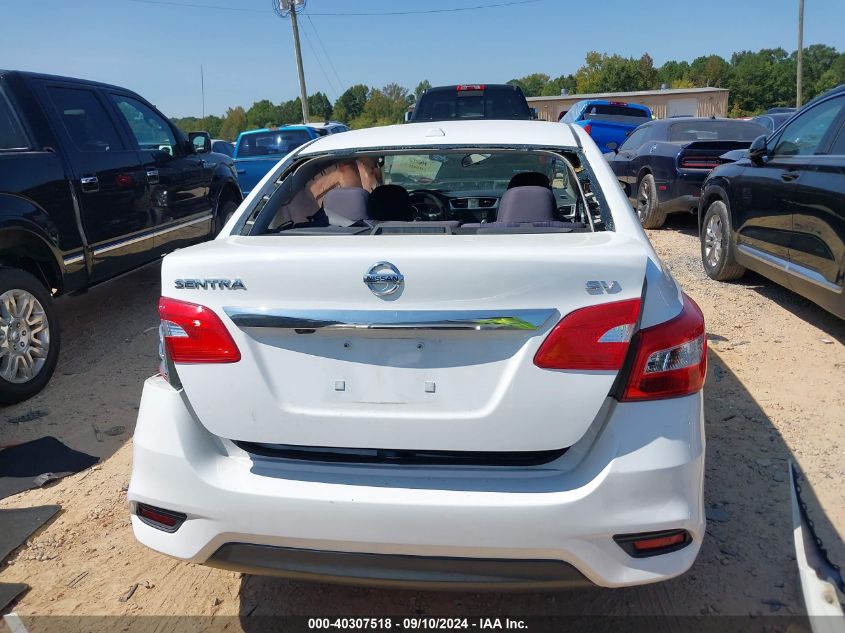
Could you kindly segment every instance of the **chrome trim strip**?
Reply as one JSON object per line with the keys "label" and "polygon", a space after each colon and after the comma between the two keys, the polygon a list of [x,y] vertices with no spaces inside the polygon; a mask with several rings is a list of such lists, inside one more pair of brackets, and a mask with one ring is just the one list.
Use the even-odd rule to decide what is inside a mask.
{"label": "chrome trim strip", "polygon": [[128,246],[138,242],[153,238],[199,223],[207,221],[213,218],[213,214],[209,214],[200,218],[176,225],[160,230],[118,242],[112,243],[107,246],[93,249],[94,255],[97,255]]}
{"label": "chrome trim strip", "polygon": [[427,311],[311,310],[285,310],[266,308],[234,307],[223,307],[224,311],[236,325],[242,328],[253,328],[356,330],[508,330],[537,331],[552,317],[558,314],[556,309],[439,311]]}
{"label": "chrome trim strip", "polygon": [[79,254],[74,256],[66,257],[63,260],[65,267],[76,264],[84,260],[84,254]]}
{"label": "chrome trim strip", "polygon": [[776,268],[780,270],[818,286],[826,290],[839,294],[843,293],[843,287],[829,281],[816,271],[796,263],[788,261],[784,259],[750,246],[743,244],[737,246],[739,251],[746,255]]}

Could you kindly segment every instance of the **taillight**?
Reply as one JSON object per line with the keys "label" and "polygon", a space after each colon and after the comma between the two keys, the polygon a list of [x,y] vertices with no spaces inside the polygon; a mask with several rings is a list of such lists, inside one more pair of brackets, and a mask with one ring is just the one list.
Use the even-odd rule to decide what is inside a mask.
{"label": "taillight", "polygon": [[718,157],[697,156],[682,156],[680,160],[680,167],[687,169],[713,169],[721,164]]}
{"label": "taillight", "polygon": [[591,124],[588,124],[584,126],[584,128],[585,132],[589,135],[591,134],[591,130],[592,128]]}
{"label": "taillight", "polygon": [[185,514],[151,506],[144,504],[138,503],[135,510],[136,514],[142,522],[153,527],[166,532],[172,533],[177,531],[187,518]]}
{"label": "taillight", "polygon": [[617,370],[622,367],[638,318],[640,307],[640,298],[591,306],[577,310],[567,315],[556,325],[535,355],[534,362],[538,367],[549,369],[590,370]]}
{"label": "taillight", "polygon": [[219,317],[211,310],[204,306],[165,297],[161,297],[158,308],[161,321],[160,331],[167,356],[172,363],[231,363],[240,361],[241,355],[232,337]]}
{"label": "taillight", "polygon": [[461,85],[457,85],[456,88],[458,92],[469,91],[481,91],[485,90],[485,84],[463,84]]}
{"label": "taillight", "polygon": [[639,330],[635,339],[634,361],[621,399],[625,401],[636,401],[669,398],[695,393],[703,387],[706,371],[706,341],[704,319],[702,312],[692,299],[684,295],[683,307],[680,314],[667,322]]}

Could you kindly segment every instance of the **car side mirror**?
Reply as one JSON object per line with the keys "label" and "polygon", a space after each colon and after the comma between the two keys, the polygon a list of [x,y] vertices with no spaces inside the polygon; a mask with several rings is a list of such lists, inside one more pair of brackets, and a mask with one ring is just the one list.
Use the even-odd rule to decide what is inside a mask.
{"label": "car side mirror", "polygon": [[189,140],[194,152],[198,154],[206,154],[211,152],[211,142],[210,133],[203,131],[189,132]]}
{"label": "car side mirror", "polygon": [[616,154],[618,154],[619,149],[619,145],[618,143],[614,141],[609,141],[611,142],[606,143],[606,148],[612,151]]}
{"label": "car side mirror", "polygon": [[412,113],[411,111],[405,111],[403,119],[405,123],[409,123],[411,121]]}
{"label": "car side mirror", "polygon": [[765,135],[761,135],[753,140],[748,151],[748,157],[755,165],[761,165],[766,157],[768,156],[769,151],[767,145],[767,138]]}

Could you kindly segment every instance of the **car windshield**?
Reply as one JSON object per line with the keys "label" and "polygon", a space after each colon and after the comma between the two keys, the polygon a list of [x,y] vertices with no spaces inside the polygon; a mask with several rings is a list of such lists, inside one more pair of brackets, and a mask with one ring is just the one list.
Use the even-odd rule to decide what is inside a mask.
{"label": "car windshield", "polygon": [[685,120],[670,125],[668,139],[670,141],[724,140],[751,141],[763,134],[767,134],[768,130],[764,127],[755,123],[744,121],[718,120]]}
{"label": "car windshield", "polygon": [[[258,234],[296,231],[320,234],[337,234],[339,229],[355,233],[382,230],[383,223],[404,224],[403,232],[473,232],[486,227],[519,232],[525,224],[533,231],[565,232],[591,230],[604,218],[598,197],[584,192],[598,193],[579,153],[573,149],[558,153],[549,151],[459,150],[449,149],[439,153],[404,152],[386,153],[365,152],[341,157],[308,159],[292,173],[276,182],[273,194],[258,206],[263,220],[256,217],[254,227]],[[445,226],[434,227],[431,222],[439,222]]]}
{"label": "car windshield", "polygon": [[305,130],[276,130],[246,134],[242,135],[238,147],[238,157],[250,157],[270,155],[284,155],[310,140],[310,136]]}
{"label": "car windshield", "polygon": [[447,191],[474,189],[487,189],[501,193],[506,190],[511,180],[515,175],[525,172],[539,173],[544,175],[553,183],[555,179],[555,170],[563,171],[555,160],[544,154],[516,153],[471,153],[467,154],[405,154],[385,157],[383,169],[384,184],[397,184],[414,189],[431,189]]}

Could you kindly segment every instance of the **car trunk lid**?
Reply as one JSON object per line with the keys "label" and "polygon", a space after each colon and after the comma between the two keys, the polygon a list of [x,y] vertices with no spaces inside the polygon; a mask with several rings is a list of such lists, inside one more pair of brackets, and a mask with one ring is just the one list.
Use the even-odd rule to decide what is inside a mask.
{"label": "car trunk lid", "polygon": [[[648,255],[640,242],[609,233],[465,236],[278,236],[226,238],[167,256],[163,269],[164,296],[207,306],[222,319],[240,351],[241,361],[227,364],[178,364],[178,375],[200,423],[216,435],[235,440],[288,446],[483,452],[548,451],[570,446],[583,436],[598,415],[616,378],[617,370],[549,370],[534,365],[535,353],[562,316],[584,307],[641,297]],[[200,286],[185,280],[219,280],[223,277],[231,283]]]}

